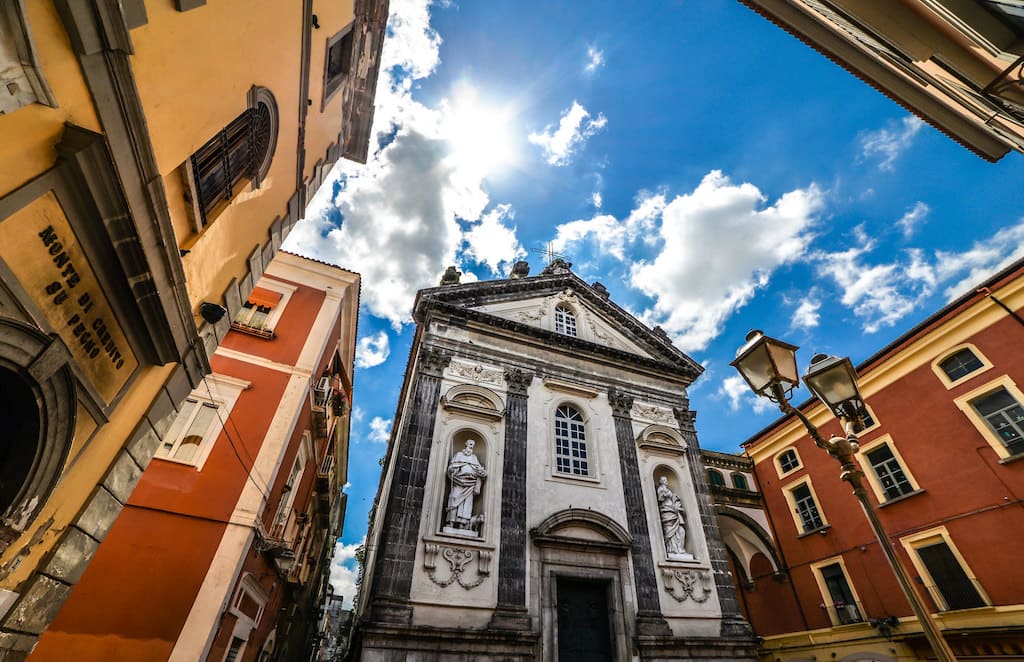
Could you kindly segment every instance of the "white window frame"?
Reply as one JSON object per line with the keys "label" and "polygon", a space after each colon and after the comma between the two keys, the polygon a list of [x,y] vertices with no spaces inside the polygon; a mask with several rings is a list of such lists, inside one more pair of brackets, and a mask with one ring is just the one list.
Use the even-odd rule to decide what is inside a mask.
{"label": "white window frame", "polygon": [[[947,390],[954,388],[984,373],[993,368],[991,361],[972,343],[962,343],[951,348],[933,360],[930,367]],[[941,363],[961,351],[967,349],[982,363],[981,367],[955,380],[951,380],[941,366]]]}
{"label": "white window frame", "polygon": [[554,314],[554,328],[555,332],[570,337],[579,337],[579,319],[574,309],[564,302],[560,302],[555,305]]}
{"label": "white window frame", "polygon": [[[798,450],[795,446],[789,446],[776,453],[773,457],[773,463],[780,479],[794,474],[801,469],[804,468],[804,464]],[[796,456],[798,462],[797,466],[787,471],[781,465],[781,456],[788,451],[792,451]]]}
{"label": "white window frame", "polygon": [[[276,327],[282,316],[283,312],[297,288],[297,286],[292,285],[268,278],[264,276],[258,282],[256,286],[268,290],[281,294],[281,298],[276,305],[272,307],[263,326],[258,328],[272,333],[275,332]],[[248,297],[245,297],[241,303],[239,310],[232,321],[238,321],[238,317],[248,301]]]}
{"label": "white window frame", "polygon": [[294,509],[295,496],[305,474],[310,456],[306,447],[312,444],[310,431],[305,431],[301,442],[288,474],[291,484],[286,481],[285,486],[289,486],[289,490],[282,495],[270,526],[270,537],[289,541],[293,539]]}
{"label": "white window frame", "polygon": [[[867,621],[867,616],[864,612],[863,604],[847,569],[843,557],[839,555],[809,564],[820,593],[825,607],[833,627],[849,625],[854,626],[863,626]],[[823,576],[821,569],[835,564],[839,565],[847,584],[854,599],[854,605],[861,620],[851,623],[843,623],[839,618],[830,592]]]}
{"label": "white window frame", "polygon": [[917,553],[917,548],[925,547],[938,542],[945,543],[964,572],[971,581],[985,605],[990,607],[993,603],[977,577],[951,538],[947,528],[943,525],[900,538],[901,543],[907,552],[919,576],[926,581],[926,588],[934,603],[943,611],[950,611],[946,602],[934,579],[923,561]]}
{"label": "white window frame", "polygon": [[[563,402],[555,407],[552,418],[552,433],[554,453],[554,471],[558,476],[573,478],[589,478],[593,477],[592,448],[588,433],[587,419],[582,410],[573,403]],[[568,426],[578,424],[582,431],[582,449],[586,456],[582,460],[586,465],[586,473],[576,473],[573,469],[574,458],[571,453],[573,440],[570,436],[566,441],[569,445],[569,455],[560,455],[558,448],[558,411],[563,408],[571,408],[580,418],[579,422],[569,419]],[[570,471],[559,470],[558,461],[562,456],[570,462]]]}
{"label": "white window frame", "polygon": [[[826,530],[830,525],[823,508],[821,502],[814,489],[810,476],[805,476],[782,487],[783,492],[789,506],[790,512],[796,526],[797,533],[798,537]],[[805,530],[804,523],[799,513],[797,505],[797,501],[793,491],[802,485],[807,485],[817,510],[820,519],[822,523],[820,527],[808,530]]]}
{"label": "white window frame", "polygon": [[989,445],[994,449],[1001,461],[1006,461],[1024,456],[1024,454],[1012,454],[1001,438],[972,404],[973,401],[997,390],[1001,387],[1006,389],[1020,404],[1024,405],[1024,395],[1013,380],[1007,375],[1003,375],[954,399],[955,405],[963,412]]}
{"label": "white window frame", "polygon": [[[911,472],[907,463],[889,434],[885,434],[861,446],[856,456],[873,491],[880,505],[904,499],[922,491],[918,482]],[[893,498],[889,498],[867,454],[883,445],[887,445],[893,456],[899,464],[902,471],[912,488],[912,492]]]}
{"label": "white window frame", "polygon": [[[241,392],[251,387],[251,382],[233,377],[213,373],[206,376],[203,383],[189,394],[153,458],[195,467],[197,471],[201,471],[211,452],[213,447],[234,407]],[[200,408],[206,406],[216,407],[216,414],[204,432],[202,440],[191,459],[185,460],[172,457],[179,446]],[[170,448],[165,447],[170,439]]]}
{"label": "white window frame", "polygon": [[[249,638],[256,629],[260,621],[270,597],[252,574],[248,572],[237,585],[237,589],[227,611],[236,617],[236,622],[232,631],[228,649],[225,652],[224,661],[230,651],[230,642],[235,638],[241,639],[243,642],[236,655],[236,660],[242,660],[249,642]],[[244,595],[248,595],[259,607],[255,621],[238,607]]]}

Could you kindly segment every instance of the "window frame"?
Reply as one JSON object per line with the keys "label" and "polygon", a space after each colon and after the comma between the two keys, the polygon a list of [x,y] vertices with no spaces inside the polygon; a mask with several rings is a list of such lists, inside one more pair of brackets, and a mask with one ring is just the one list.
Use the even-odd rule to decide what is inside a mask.
{"label": "window frame", "polygon": [[[262,329],[271,334],[275,334],[277,326],[292,296],[297,291],[298,287],[263,276],[254,287],[260,287],[281,294],[281,298],[268,314]],[[232,318],[232,324],[238,323],[238,316],[248,302],[248,295],[241,302],[238,310]]]}
{"label": "window frame", "polygon": [[[725,479],[725,476],[721,470],[711,467],[706,467],[705,472],[706,478],[709,486],[714,487],[727,487],[728,484]],[[712,475],[716,475],[720,478],[721,482],[717,483],[712,480]]]}
{"label": "window frame", "polygon": [[[579,327],[578,316],[573,308],[563,302],[561,302],[555,305],[553,322],[555,332],[568,337],[579,338]],[[572,324],[566,324],[567,319]],[[564,330],[559,330],[560,324]],[[568,332],[571,326],[571,333]],[[560,312],[562,318],[560,320]]]}
{"label": "window frame", "polygon": [[[554,456],[554,474],[564,477],[579,479],[594,478],[591,456],[592,455],[587,436],[587,419],[579,408],[571,403],[561,403],[555,407],[552,419],[552,428]],[[568,450],[570,455],[564,456],[569,462],[570,471],[562,471],[559,467],[559,458],[563,457],[559,452],[559,433],[558,429],[559,413],[564,408],[572,409],[579,417],[578,424],[581,430],[582,436],[580,440],[585,457],[578,459],[571,456],[573,439],[571,435],[565,438],[569,445]],[[575,473],[573,465],[575,461],[585,462],[586,468],[586,473]],[[570,418],[566,420],[569,426],[577,422]]]}
{"label": "window frame", "polygon": [[[867,618],[864,612],[863,604],[850,577],[849,573],[842,555],[838,555],[809,564],[825,606],[831,605],[831,608],[825,608],[833,627],[838,627],[848,625],[861,626],[867,622]],[[834,600],[828,587],[821,569],[835,565],[839,566],[854,601],[854,605],[860,618],[860,620],[844,623],[839,619]]]}
{"label": "window frame", "polygon": [[992,606],[993,603],[979,580],[953,541],[946,527],[940,526],[899,538],[901,543],[909,556],[918,574],[925,582],[925,588],[939,611],[964,611],[950,609],[935,580],[917,551],[918,548],[926,547],[939,542],[945,543],[984,603],[980,608]]}
{"label": "window frame", "polygon": [[[154,459],[194,467],[198,471],[202,470],[242,391],[251,387],[251,382],[221,374],[212,373],[205,378],[205,382],[186,396],[185,403],[191,402],[195,404],[187,414],[184,402],[154,455]],[[217,414],[205,429],[201,441],[192,458],[187,461],[171,456],[180,446],[191,424],[201,407],[211,405],[217,407]],[[166,448],[166,439],[173,439],[170,449]]]}
{"label": "window frame", "polygon": [[[773,456],[773,464],[780,479],[794,474],[805,466],[804,465],[798,450],[795,446],[790,446],[780,451]],[[797,461],[797,465],[789,470],[784,470],[781,463],[781,457],[789,451],[793,452]]]}
{"label": "window frame", "polygon": [[[791,515],[796,526],[798,538],[810,534],[825,530],[831,526],[821,505],[821,501],[817,495],[812,482],[810,476],[805,476],[782,486],[783,492],[788,504]],[[809,529],[805,528],[803,519],[800,515],[796,497],[792,492],[803,485],[807,486],[821,522],[820,526]]]}
{"label": "window frame", "polygon": [[[856,456],[880,506],[902,500],[919,493],[924,492],[910,470],[906,461],[901,454],[898,447],[889,434],[884,434],[873,440],[861,445]],[[867,455],[883,445],[887,445],[911,487],[911,491],[896,497],[889,498],[879,476]]]}
{"label": "window frame", "polygon": [[[321,108],[321,113],[325,110],[327,105],[342,88],[346,79],[350,77],[358,59],[355,55],[356,37],[354,30],[354,20],[326,40],[323,65],[323,77],[322,86],[323,90]],[[331,48],[338,43],[344,41],[347,37],[351,37],[351,43],[348,68],[340,74],[332,78],[329,74],[330,52]]]}
{"label": "window frame", "polygon": [[[931,363],[932,370],[947,390],[952,389],[994,368],[992,362],[972,343],[962,343],[949,349],[934,359]],[[940,364],[963,350],[969,350],[982,363],[981,367],[955,380],[950,379]]]}
{"label": "window frame", "polygon": [[[293,533],[294,509],[296,494],[301,484],[307,470],[311,453],[307,453],[307,447],[312,445],[311,433],[307,430],[303,432],[302,440],[297,451],[289,472],[288,477],[282,487],[282,494],[268,529],[268,537],[292,542],[295,537],[288,534]],[[284,486],[289,486],[288,480],[294,475],[294,481],[285,493]],[[277,534],[280,526],[280,535]]]}
{"label": "window frame", "polygon": [[984,417],[976,409],[972,402],[1003,388],[1022,406],[1024,406],[1024,395],[1011,377],[1005,374],[959,396],[954,399],[954,404],[963,412],[989,445],[994,449],[1002,464],[1003,463],[1024,457],[1024,453],[1011,453],[1010,450]]}

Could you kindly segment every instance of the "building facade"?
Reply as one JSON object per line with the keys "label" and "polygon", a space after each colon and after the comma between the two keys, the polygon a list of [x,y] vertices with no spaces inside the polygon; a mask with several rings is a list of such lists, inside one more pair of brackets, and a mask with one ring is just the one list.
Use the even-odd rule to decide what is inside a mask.
{"label": "building facade", "polygon": [[360,278],[351,272],[281,252],[268,268],[250,297],[253,314],[240,314],[211,360],[213,372],[186,398],[167,435],[99,550],[49,629],[43,635],[29,660],[106,659],[143,660],[274,660],[309,659],[316,636],[317,611],[324,601],[329,560],[345,514],[341,488],[347,478],[349,414]]}
{"label": "building facade", "polygon": [[664,331],[651,331],[609,300],[606,287],[586,284],[557,259],[538,276],[529,278],[525,261],[517,264],[510,279],[461,285],[452,267],[440,287],[419,292],[415,308],[416,332],[369,535],[352,648],[353,659],[382,660],[753,659],[753,640],[740,613],[711,502],[686,390],[702,368],[673,347]]}
{"label": "building facade", "polygon": [[150,458],[165,441],[173,420],[211,368],[209,359],[333,162],[340,158],[365,160],[387,0],[277,2],[269,0],[170,0],[163,2],[80,0],[8,0],[0,6],[0,298],[0,381],[11,405],[14,435],[4,460],[0,509],[0,659],[22,659],[55,616],[123,507]]}
{"label": "building facade", "polygon": [[1024,8],[1014,0],[792,0],[739,0],[741,2],[852,73],[974,153],[992,162],[1012,150],[1024,152]]}
{"label": "building facade", "polygon": [[[1024,572],[1015,561],[1015,552],[1024,542],[1024,455],[1024,356],[1019,349],[1024,337],[1024,262],[1018,262],[952,303],[860,365],[859,382],[870,415],[857,456],[883,524],[925,603],[958,659],[1024,660]],[[755,632],[763,638],[762,659],[792,662],[831,658],[853,662],[930,659],[931,650],[849,486],[840,480],[838,464],[814,444],[798,420],[786,416],[743,444],[751,458],[781,564],[781,572],[773,571],[767,558],[750,564],[747,584],[740,586],[742,604]],[[839,423],[817,402],[807,402],[800,408],[826,435],[842,433]]]}

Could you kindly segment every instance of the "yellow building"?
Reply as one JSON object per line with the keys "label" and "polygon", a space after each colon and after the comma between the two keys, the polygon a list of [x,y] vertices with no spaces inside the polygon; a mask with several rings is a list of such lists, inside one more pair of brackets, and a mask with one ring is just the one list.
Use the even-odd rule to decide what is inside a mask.
{"label": "yellow building", "polygon": [[274,254],[337,159],[366,159],[380,55],[388,9],[388,0],[5,0],[0,7],[0,373],[8,430],[0,467],[0,659],[21,659],[55,616],[113,522],[169,426],[179,404],[210,369],[208,360]]}
{"label": "yellow building", "polygon": [[739,0],[812,47],[978,155],[994,162],[1011,150],[1024,151],[1024,7],[1016,0]]}

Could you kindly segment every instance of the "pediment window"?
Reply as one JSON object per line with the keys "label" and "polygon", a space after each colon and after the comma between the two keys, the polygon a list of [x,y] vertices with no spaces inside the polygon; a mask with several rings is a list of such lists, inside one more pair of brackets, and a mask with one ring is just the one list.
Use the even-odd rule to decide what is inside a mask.
{"label": "pediment window", "polygon": [[558,305],[555,309],[555,332],[574,337],[578,336],[576,316],[574,312],[566,305]]}

